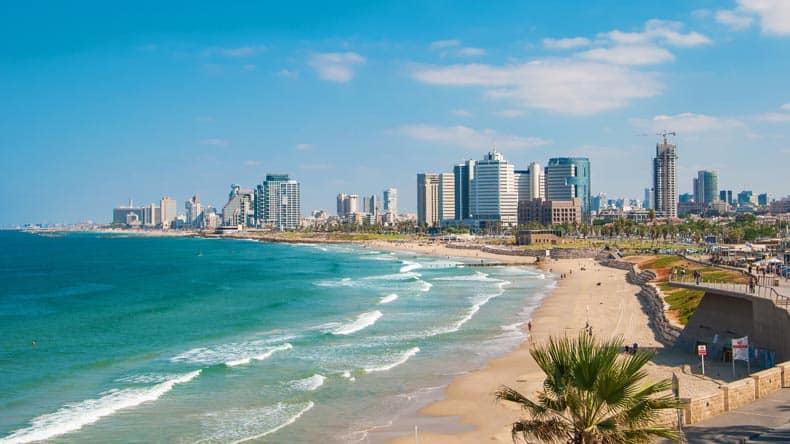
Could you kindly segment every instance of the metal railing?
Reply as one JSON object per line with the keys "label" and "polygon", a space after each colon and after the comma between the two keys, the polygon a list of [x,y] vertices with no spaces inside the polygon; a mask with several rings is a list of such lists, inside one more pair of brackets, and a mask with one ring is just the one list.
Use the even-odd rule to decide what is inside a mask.
{"label": "metal railing", "polygon": [[775,305],[790,311],[790,297],[780,293],[773,287],[757,282],[753,284],[745,283],[737,283],[709,280],[702,278],[697,279],[692,276],[674,276],[670,273],[668,281],[670,284],[674,283],[697,287],[702,290],[707,288],[727,291],[765,298],[773,301]]}

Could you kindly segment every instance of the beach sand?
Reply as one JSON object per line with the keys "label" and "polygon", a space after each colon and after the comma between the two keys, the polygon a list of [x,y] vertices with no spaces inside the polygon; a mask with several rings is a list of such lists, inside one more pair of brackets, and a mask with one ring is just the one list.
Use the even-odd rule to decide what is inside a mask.
{"label": "beach sand", "polygon": [[[393,429],[371,434],[371,442],[385,441],[391,444],[411,444],[415,442],[414,425],[420,423],[419,443],[512,443],[510,425],[521,416],[521,411],[513,404],[495,401],[494,394],[502,385],[509,385],[531,398],[541,387],[545,377],[529,353],[532,344],[543,343],[551,336],[574,336],[583,330],[588,321],[598,339],[622,337],[625,344],[638,343],[640,347],[657,349],[665,365],[652,362],[645,366],[650,380],[670,378],[675,371],[681,379],[681,396],[716,390],[718,383],[691,375],[680,374],[677,365],[687,361],[689,357],[665,349],[656,339],[638,298],[639,287],[628,283],[625,271],[604,267],[591,259],[575,260],[549,260],[538,265],[543,269],[556,275],[565,274],[566,278],[559,280],[557,288],[547,297],[533,315],[531,337],[517,349],[504,357],[490,361],[484,368],[458,377],[447,387],[443,398],[423,408],[417,417],[406,418]],[[375,242],[371,247],[441,256],[462,257],[477,257],[502,263],[523,263],[525,258],[491,254],[468,250],[451,249],[441,245],[404,243],[397,245]]]}

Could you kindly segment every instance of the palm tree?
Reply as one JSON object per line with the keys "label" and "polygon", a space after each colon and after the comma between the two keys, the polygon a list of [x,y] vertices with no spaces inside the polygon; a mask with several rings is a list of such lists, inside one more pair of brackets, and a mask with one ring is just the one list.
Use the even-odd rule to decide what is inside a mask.
{"label": "palm tree", "polygon": [[661,394],[672,387],[669,379],[647,385],[641,381],[647,376],[642,367],[653,357],[653,353],[643,352],[625,356],[620,355],[622,340],[616,339],[600,343],[586,334],[582,334],[576,339],[550,339],[548,344],[531,349],[531,354],[546,376],[542,390],[533,402],[512,388],[503,386],[496,394],[497,399],[518,403],[529,414],[529,418],[519,420],[512,425],[513,440],[534,438],[540,442],[562,442],[573,444],[643,443],[657,437],[678,440],[680,435],[675,431],[655,424],[662,410],[679,408],[671,394]]}

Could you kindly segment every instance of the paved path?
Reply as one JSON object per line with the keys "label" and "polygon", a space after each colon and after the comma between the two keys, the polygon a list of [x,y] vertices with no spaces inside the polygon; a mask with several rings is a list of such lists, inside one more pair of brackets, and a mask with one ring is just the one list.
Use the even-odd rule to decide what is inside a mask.
{"label": "paved path", "polygon": [[757,443],[778,442],[790,443],[790,389],[786,388],[780,391],[741,408],[690,426],[686,426],[685,431],[688,443],[738,443],[753,442]]}

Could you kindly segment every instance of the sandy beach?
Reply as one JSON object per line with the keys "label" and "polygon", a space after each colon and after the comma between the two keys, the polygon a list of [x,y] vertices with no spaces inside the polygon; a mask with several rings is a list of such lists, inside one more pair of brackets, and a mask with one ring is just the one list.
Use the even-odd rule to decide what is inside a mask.
{"label": "sandy beach", "polygon": [[[674,356],[657,341],[648,323],[648,316],[643,312],[637,294],[640,288],[626,282],[626,272],[602,266],[592,259],[575,260],[551,260],[537,266],[557,276],[563,274],[567,277],[559,280],[557,288],[545,299],[532,318],[532,336],[516,350],[505,356],[491,361],[483,368],[458,377],[448,386],[442,399],[430,404],[419,412],[422,417],[414,419],[414,423],[420,423],[419,443],[479,443],[483,442],[512,443],[510,425],[522,414],[514,405],[495,401],[494,394],[501,385],[509,385],[530,397],[541,388],[544,376],[528,352],[534,344],[545,342],[550,336],[576,335],[589,323],[597,337],[604,339],[622,337],[627,344],[637,343],[644,348],[653,348],[659,351],[662,364],[650,363],[646,369],[651,379],[670,378],[687,357]],[[406,243],[394,244],[374,242],[367,244],[371,247],[438,256],[473,257],[504,263],[524,263],[526,258],[508,256],[448,248],[442,245]],[[701,379],[695,375],[679,374],[681,381],[681,396],[717,389],[716,381]],[[382,433],[378,438],[392,444],[413,444],[415,439],[413,432],[387,440],[393,433]]]}

